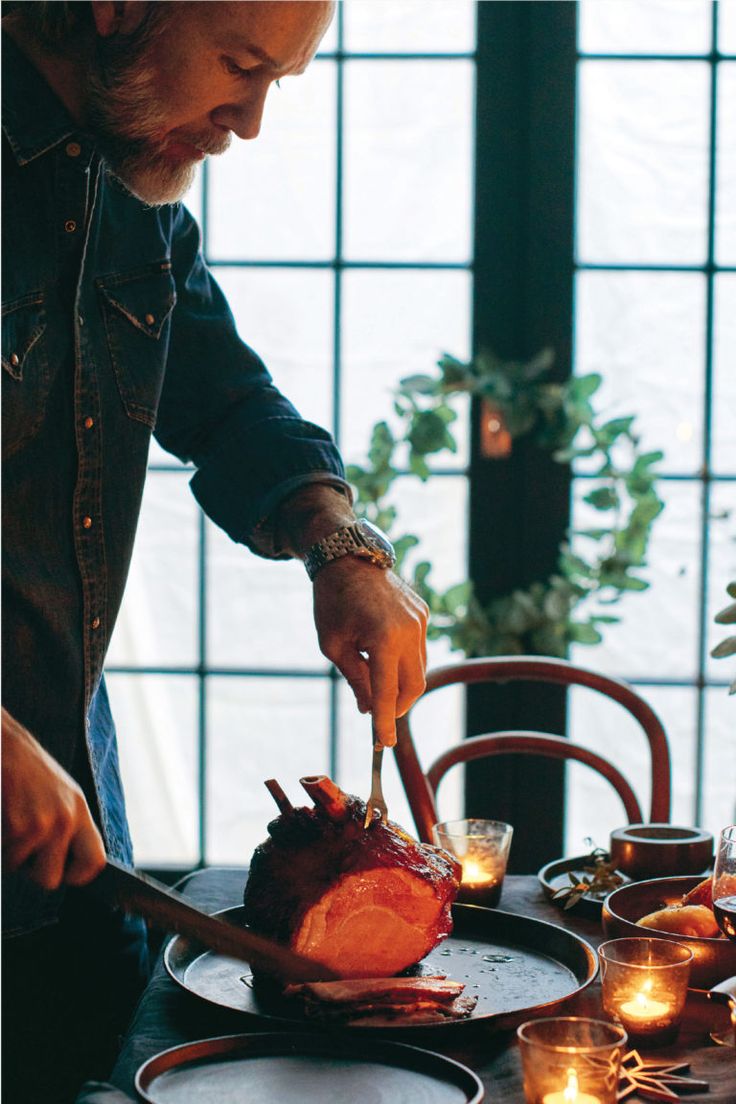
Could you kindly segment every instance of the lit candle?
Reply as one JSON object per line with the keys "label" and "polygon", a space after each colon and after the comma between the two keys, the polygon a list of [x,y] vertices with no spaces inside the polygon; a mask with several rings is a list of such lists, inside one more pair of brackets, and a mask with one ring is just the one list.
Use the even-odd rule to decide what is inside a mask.
{"label": "lit candle", "polygon": [[622,1003],[619,1008],[622,1018],[634,1020],[638,1023],[649,1022],[657,1022],[670,1015],[672,1010],[670,1005],[651,997],[641,990],[633,999]]}
{"label": "lit candle", "polygon": [[572,1067],[567,1070],[567,1083],[564,1090],[544,1094],[542,1104],[601,1104],[600,1098],[579,1090],[577,1071]]}
{"label": "lit candle", "polygon": [[498,879],[497,871],[493,868],[489,869],[489,867],[474,859],[464,859],[462,863],[462,884],[469,888],[486,888],[495,883]]}

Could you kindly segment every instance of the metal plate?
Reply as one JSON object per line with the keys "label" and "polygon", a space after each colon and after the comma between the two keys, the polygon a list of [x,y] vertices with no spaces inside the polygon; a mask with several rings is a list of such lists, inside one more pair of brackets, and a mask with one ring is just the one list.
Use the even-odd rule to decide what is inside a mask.
{"label": "metal plate", "polygon": [[148,1060],[136,1074],[136,1090],[147,1104],[196,1104],[216,1100],[221,1104],[280,1104],[297,1099],[300,1104],[322,1104],[326,1101],[370,1101],[375,1104],[459,1104],[480,1104],[485,1093],[480,1079],[464,1065],[433,1052],[407,1045],[375,1040],[331,1039],[325,1036],[288,1033],[240,1035],[206,1039],[172,1048]]}
{"label": "metal plate", "polygon": [[[409,973],[419,974],[443,974],[466,985],[465,994],[478,997],[476,1008],[467,1020],[422,1024],[391,1024],[391,1031],[455,1030],[477,1021],[497,1027],[512,1028],[533,1012],[551,1009],[588,985],[597,974],[597,957],[588,943],[565,929],[533,918],[469,905],[453,906],[454,933]],[[175,936],[166,947],[164,961],[170,976],[185,989],[218,1006],[286,1024],[314,1026],[282,998],[258,990],[241,962],[218,956],[181,936]],[[243,922],[241,906],[217,913],[232,922]],[[354,1026],[351,1031],[363,1033],[385,1029]]]}
{"label": "metal plate", "polygon": [[[569,873],[581,878],[586,872],[585,867],[590,865],[590,855],[567,858],[563,858],[552,861],[541,868],[538,873],[538,878],[547,897],[552,900],[555,892],[570,885]],[[600,919],[603,901],[612,890],[605,890],[591,894],[585,894],[568,912],[594,919]],[[622,884],[627,884],[630,880],[627,876],[617,871],[624,880]],[[563,909],[564,901],[553,902]]]}

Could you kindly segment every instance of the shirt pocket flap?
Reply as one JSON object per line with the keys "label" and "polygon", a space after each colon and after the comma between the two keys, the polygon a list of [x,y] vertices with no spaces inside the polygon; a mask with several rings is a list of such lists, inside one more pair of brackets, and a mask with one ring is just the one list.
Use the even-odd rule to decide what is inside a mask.
{"label": "shirt pocket flap", "polygon": [[46,328],[46,313],[42,293],[33,293],[2,307],[2,367],[16,380],[22,380],[24,365],[30,353],[43,334]]}
{"label": "shirt pocket flap", "polygon": [[176,295],[171,277],[170,264],[161,264],[144,272],[127,276],[118,283],[115,279],[99,281],[100,289],[110,305],[140,331],[149,337],[158,340],[176,302]]}

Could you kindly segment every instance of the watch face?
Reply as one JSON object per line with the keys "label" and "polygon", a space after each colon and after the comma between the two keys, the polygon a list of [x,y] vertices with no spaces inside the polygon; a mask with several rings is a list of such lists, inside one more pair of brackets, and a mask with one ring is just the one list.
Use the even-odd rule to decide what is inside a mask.
{"label": "watch face", "polygon": [[355,527],[360,532],[360,537],[371,554],[371,558],[383,567],[393,567],[396,561],[395,551],[391,542],[382,530],[368,521],[362,520],[357,523]]}

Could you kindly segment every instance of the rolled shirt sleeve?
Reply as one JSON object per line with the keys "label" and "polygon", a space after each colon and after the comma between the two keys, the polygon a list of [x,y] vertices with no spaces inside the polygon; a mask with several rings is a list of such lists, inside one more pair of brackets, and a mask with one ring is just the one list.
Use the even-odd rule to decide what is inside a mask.
{"label": "rolled shirt sleeve", "polygon": [[239,338],[226,298],[205,265],[201,252],[198,226],[182,206],[175,216],[172,246],[172,262],[177,299],[173,314],[167,369],[154,435],[164,449],[198,468],[191,481],[192,492],[208,516],[238,542],[267,558],[287,558],[275,545],[271,519],[280,501],[303,485],[316,482],[330,483],[351,497],[340,455],[329,432],[301,418],[296,409],[277,389],[260,357]]}

